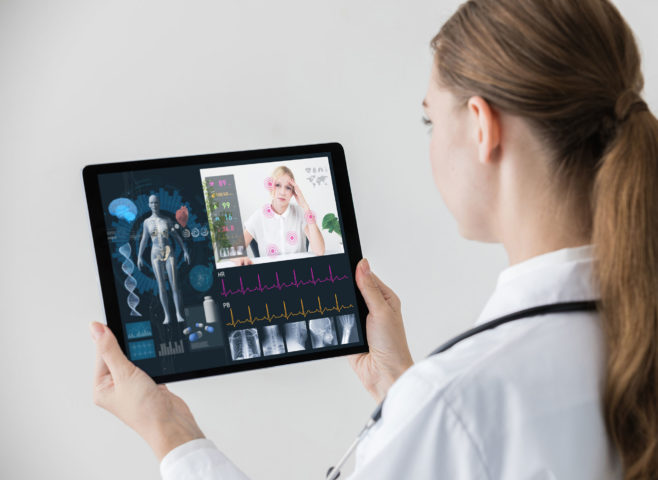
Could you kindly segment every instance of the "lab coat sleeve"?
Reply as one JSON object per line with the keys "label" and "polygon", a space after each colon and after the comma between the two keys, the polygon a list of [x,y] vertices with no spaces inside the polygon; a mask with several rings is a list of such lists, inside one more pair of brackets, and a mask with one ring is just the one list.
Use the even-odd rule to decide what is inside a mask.
{"label": "lab coat sleeve", "polygon": [[348,480],[364,480],[368,479],[389,480],[411,478],[418,480],[442,479],[451,480],[492,480],[483,457],[477,436],[467,428],[460,413],[432,386],[419,377],[409,376],[405,383],[405,388],[401,388],[387,400],[380,425],[371,431],[357,451],[355,470]]}
{"label": "lab coat sleeve", "polygon": [[224,454],[219,451],[212,441],[205,439],[197,439],[184,443],[171,451],[161,460],[160,469],[162,480],[249,480],[247,476],[236,467]]}

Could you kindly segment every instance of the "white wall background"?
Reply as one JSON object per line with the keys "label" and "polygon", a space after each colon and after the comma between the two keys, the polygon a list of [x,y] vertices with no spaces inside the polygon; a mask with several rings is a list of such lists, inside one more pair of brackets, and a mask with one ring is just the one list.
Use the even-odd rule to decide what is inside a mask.
{"label": "white wall background", "polygon": [[[335,141],[345,147],[363,248],[373,268],[402,297],[409,342],[416,360],[452,334],[472,324],[507,260],[501,247],[463,241],[432,183],[428,161],[428,138],[419,118],[432,62],[428,42],[459,1],[321,0],[141,0],[0,0],[0,200],[1,216],[0,455],[1,479],[158,479],[158,465],[145,444],[122,423],[90,402],[94,350],[86,324],[104,318],[79,172],[85,164]],[[319,479],[349,444],[374,405],[343,357],[297,365],[171,384],[172,390],[186,399],[207,435],[254,479]],[[648,103],[658,109],[658,2],[643,0],[618,0],[618,5],[634,29],[643,51]],[[404,254],[401,247],[416,239],[417,254]],[[401,222],[415,227],[413,239]]]}

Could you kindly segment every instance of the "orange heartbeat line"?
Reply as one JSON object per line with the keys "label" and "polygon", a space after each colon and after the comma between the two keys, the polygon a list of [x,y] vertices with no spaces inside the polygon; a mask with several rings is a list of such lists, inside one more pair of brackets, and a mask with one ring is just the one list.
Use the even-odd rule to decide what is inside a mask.
{"label": "orange heartbeat line", "polygon": [[249,317],[242,320],[234,318],[232,308],[230,309],[231,321],[225,325],[235,327],[240,324],[250,323],[252,325],[257,321],[262,321],[266,320],[271,323],[273,320],[283,318],[288,319],[291,317],[300,315],[305,317],[310,314],[323,314],[330,311],[340,312],[345,309],[352,308],[354,305],[339,305],[336,293],[334,296],[336,301],[335,306],[323,308],[320,299],[318,295],[318,309],[306,310],[304,307],[303,300],[300,299],[301,310],[297,312],[288,312],[285,301],[283,301],[283,314],[275,315],[270,314],[268,305],[266,302],[266,315],[262,317],[256,317],[252,316],[251,308],[248,305]]}

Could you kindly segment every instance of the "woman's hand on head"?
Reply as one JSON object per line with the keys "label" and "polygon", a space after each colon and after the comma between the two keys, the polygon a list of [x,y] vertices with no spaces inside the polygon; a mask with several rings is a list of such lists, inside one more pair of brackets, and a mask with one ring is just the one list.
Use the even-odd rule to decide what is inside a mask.
{"label": "woman's hand on head", "polygon": [[299,186],[295,181],[291,179],[290,182],[293,187],[293,195],[297,201],[297,202],[304,210],[308,210],[310,208]]}
{"label": "woman's hand on head", "polygon": [[190,440],[204,437],[188,407],[182,399],[169,391],[165,384],[158,385],[142,370],[129,361],[120,348],[114,335],[107,327],[97,322],[92,322],[89,327],[97,348],[93,392],[93,400],[95,404],[106,409],[138,433],[150,445],[159,461],[174,448]]}
{"label": "woman's hand on head", "polygon": [[373,396],[378,403],[383,400],[389,388],[413,363],[406,339],[401,312],[400,301],[395,293],[378,278],[375,274],[371,272],[367,260],[363,259],[358,263],[356,271],[356,282],[366,302],[369,311],[366,321],[367,336],[370,352],[348,356],[351,365],[365,387]]}

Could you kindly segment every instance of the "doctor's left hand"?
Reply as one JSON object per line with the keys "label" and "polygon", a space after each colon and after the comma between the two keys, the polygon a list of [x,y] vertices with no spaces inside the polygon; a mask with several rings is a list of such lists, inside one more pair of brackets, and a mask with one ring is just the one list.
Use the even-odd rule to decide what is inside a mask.
{"label": "doctor's left hand", "polygon": [[94,378],[93,399],[95,404],[104,408],[113,414],[138,433],[150,445],[159,461],[174,448],[190,440],[204,437],[187,405],[181,398],[170,392],[164,384],[158,385],[142,370],[129,361],[121,350],[113,333],[104,325],[93,321],[90,325],[91,334],[97,348]]}

